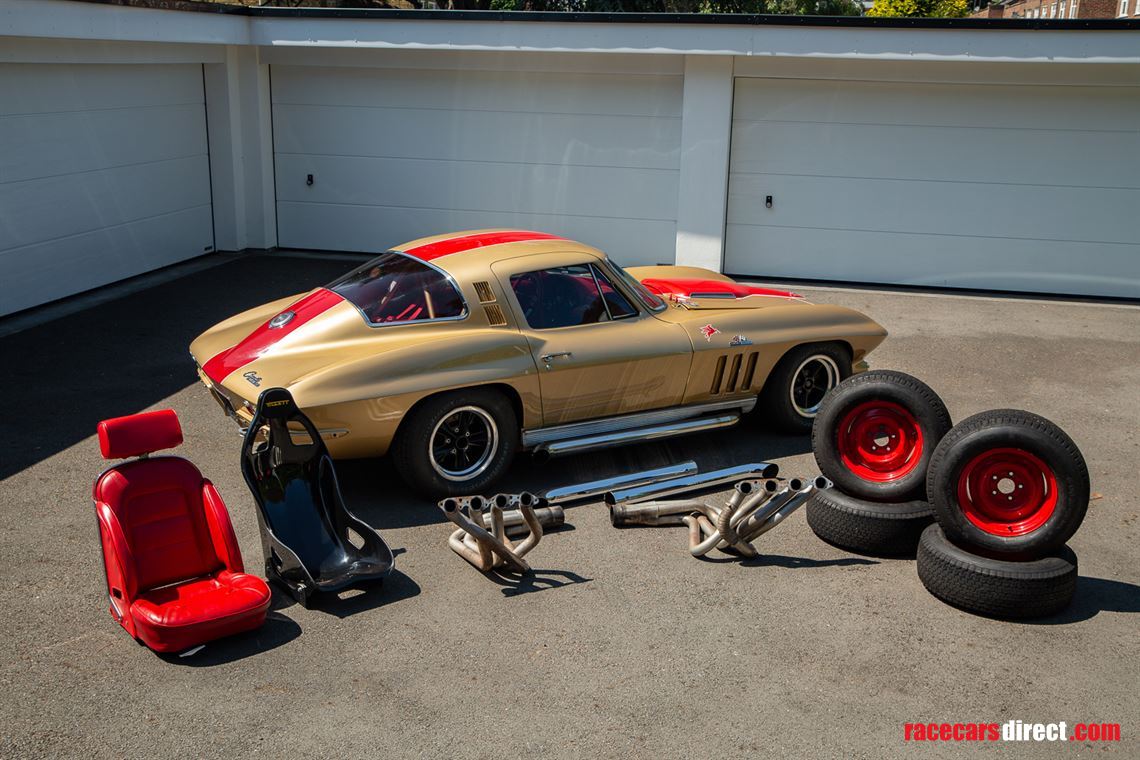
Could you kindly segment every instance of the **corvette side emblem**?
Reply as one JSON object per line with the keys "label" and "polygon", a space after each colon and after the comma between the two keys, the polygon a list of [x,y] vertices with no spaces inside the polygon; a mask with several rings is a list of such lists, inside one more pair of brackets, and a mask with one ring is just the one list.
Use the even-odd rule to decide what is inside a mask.
{"label": "corvette side emblem", "polygon": [[741,334],[736,334],[730,341],[730,346],[745,346],[752,345],[753,341]]}
{"label": "corvette side emblem", "polygon": [[255,371],[244,372],[243,376],[246,380],[254,386],[259,387],[262,381]]}
{"label": "corvette side emblem", "polygon": [[699,329],[708,343],[711,342],[712,337],[721,331],[710,324],[707,324]]}

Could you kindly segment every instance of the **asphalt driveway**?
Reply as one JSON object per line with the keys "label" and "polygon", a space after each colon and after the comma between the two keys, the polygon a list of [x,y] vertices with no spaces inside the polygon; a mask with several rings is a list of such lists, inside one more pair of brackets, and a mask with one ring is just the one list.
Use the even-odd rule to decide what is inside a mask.
{"label": "asphalt driveway", "polygon": [[[227,499],[248,568],[261,567],[253,504],[238,470],[239,437],[197,381],[186,346],[202,329],[241,309],[328,280],[353,265],[347,260],[250,254],[0,339],[0,641],[0,757],[711,757],[948,757],[968,750],[1012,756],[1140,755],[1140,527],[1135,489],[1140,450],[1140,307],[848,290],[803,290],[813,299],[863,309],[892,332],[871,363],[914,373],[943,395],[955,419],[993,407],[1027,408],[1056,421],[1074,437],[1089,462],[1095,496],[1086,522],[1071,544],[1080,558],[1081,577],[1074,606],[1058,617],[1023,625],[975,617],[939,603],[920,586],[912,561],[856,557],[818,541],[799,514],[760,541],[757,561],[693,560],[681,529],[614,529],[599,503],[567,509],[568,529],[547,536],[531,556],[537,573],[520,583],[493,582],[446,549],[447,525],[434,507],[409,495],[387,461],[345,462],[339,469],[350,505],[398,550],[399,574],[382,588],[305,611],[278,594],[267,625],[259,632],[211,645],[193,658],[164,659],[133,643],[108,615],[90,494],[91,479],[104,467],[93,433],[98,419],[171,406],[180,414],[186,438],[180,453],[194,460]],[[704,468],[757,460],[777,461],[786,475],[816,473],[807,441],[747,428],[537,464],[519,460],[506,486],[536,489],[693,458]],[[1052,748],[1032,743],[974,747],[904,743],[904,722],[1008,721],[1120,722],[1124,742]]]}

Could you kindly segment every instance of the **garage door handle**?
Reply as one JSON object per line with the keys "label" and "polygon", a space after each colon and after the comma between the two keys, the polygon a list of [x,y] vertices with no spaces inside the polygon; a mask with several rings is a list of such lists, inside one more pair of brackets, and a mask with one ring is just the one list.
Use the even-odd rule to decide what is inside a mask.
{"label": "garage door handle", "polygon": [[550,353],[545,354],[540,357],[544,363],[549,364],[554,358],[559,357],[572,357],[572,352],[567,351],[563,352]]}

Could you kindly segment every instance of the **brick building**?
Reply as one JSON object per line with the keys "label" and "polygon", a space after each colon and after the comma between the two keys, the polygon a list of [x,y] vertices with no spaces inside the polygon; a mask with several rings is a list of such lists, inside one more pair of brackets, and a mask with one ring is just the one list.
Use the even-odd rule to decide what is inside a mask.
{"label": "brick building", "polygon": [[1012,0],[990,3],[985,0],[979,0],[975,5],[971,16],[977,18],[1052,19],[1125,18],[1140,16],[1140,0]]}

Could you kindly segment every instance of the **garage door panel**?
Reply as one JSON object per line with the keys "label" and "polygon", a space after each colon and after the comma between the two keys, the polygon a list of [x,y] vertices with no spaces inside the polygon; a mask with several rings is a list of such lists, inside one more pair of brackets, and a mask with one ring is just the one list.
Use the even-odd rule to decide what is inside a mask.
{"label": "garage door panel", "polygon": [[462,71],[350,68],[306,68],[274,65],[271,70],[279,245],[378,252],[405,240],[457,230],[491,227],[523,227],[571,235],[607,250],[634,249],[640,263],[672,260],[675,243],[681,131],[680,117],[681,77],[654,75],[594,75],[577,72]]}
{"label": "garage door panel", "polygon": [[201,104],[148,108],[6,117],[0,120],[0,144],[7,146],[18,145],[21,149],[0,152],[0,182],[10,182],[69,174],[180,157],[207,155],[204,109]]}
{"label": "garage door panel", "polygon": [[0,269],[0,316],[197,256],[213,249],[213,226],[202,70],[198,64],[96,65],[0,64]]}
{"label": "garage door panel", "polygon": [[474,111],[508,111],[538,113],[636,115],[680,117],[682,81],[679,76],[645,75],[622,75],[521,71],[437,70],[295,67],[275,66],[273,86],[275,103],[326,106],[347,106]]}
{"label": "garage door panel", "polygon": [[210,208],[208,204],[132,223],[0,252],[0,270],[4,275],[0,313],[10,313],[168,265],[202,254],[204,246],[212,245]]}
{"label": "garage door panel", "polygon": [[[536,213],[672,220],[677,196],[675,172],[519,163],[509,164],[452,162],[409,159],[387,159],[316,156],[279,156],[277,168],[278,200],[330,204],[346,204],[414,208],[455,208],[475,211]],[[625,193],[625,182],[635,182],[643,191],[634,197]],[[308,187],[304,178],[311,173],[315,178],[336,177],[335,183],[322,180]]]}
{"label": "garage door panel", "polygon": [[496,227],[537,229],[579,240],[595,241],[622,265],[633,266],[673,261],[675,242],[675,223],[671,221],[649,221],[615,218],[571,217],[555,215],[432,209],[396,209],[362,206],[327,206],[281,202],[279,206],[279,233],[296,247],[320,249],[329,247],[329,237],[323,230],[334,227],[341,231],[337,239],[342,250],[375,252],[421,236],[424,230],[446,231]]}
{"label": "garage door panel", "polygon": [[964,247],[958,238],[892,233],[789,229],[729,225],[726,232],[729,245],[738,250],[751,252],[764,266],[751,274],[771,278],[797,278],[981,289],[1135,297],[1140,291],[1140,276],[1121,274],[1136,271],[1134,247],[1123,245],[977,238]]}
{"label": "garage door panel", "polygon": [[733,129],[733,171],[741,173],[790,174],[832,176],[839,166],[848,177],[895,179],[928,179],[963,182],[983,182],[1101,187],[1140,188],[1140,133],[1038,130],[968,129],[933,127],[783,123],[777,122],[736,122]]}
{"label": "garage door panel", "polygon": [[644,168],[676,169],[679,161],[680,121],[618,116],[595,116],[588,118],[565,114],[508,114],[489,112],[436,111],[345,107],[321,107],[279,105],[274,107],[274,138],[276,152],[379,157],[391,156],[474,161],[502,161]]}
{"label": "garage door panel", "polygon": [[[733,190],[729,201],[728,216],[734,223],[844,230],[879,230],[946,235],[1127,243],[1136,241],[1136,225],[1121,225],[1120,220],[1134,217],[1140,206],[1140,191],[1038,186],[858,179],[744,174],[729,177]],[[765,208],[766,195],[774,196],[773,209]]]}
{"label": "garage door panel", "polygon": [[7,73],[0,77],[0,115],[27,114],[104,110],[171,105],[202,104],[202,69],[196,66],[12,64]]}
{"label": "garage door panel", "polygon": [[[0,184],[0,240],[4,240],[6,247],[18,247],[136,221],[202,205],[202,199],[210,197],[209,170],[205,162],[193,157],[21,182]],[[139,187],[148,188],[146,193],[137,193]]]}
{"label": "garage door panel", "polygon": [[1140,297],[1140,89],[1129,87],[1052,86],[751,79],[736,81],[724,269],[735,274],[1043,292]]}
{"label": "garage door panel", "polygon": [[1023,129],[1060,129],[1131,132],[1136,128],[1135,109],[1128,101],[1136,96],[1134,88],[1109,87],[952,84],[753,79],[737,79],[733,120],[915,125]]}

